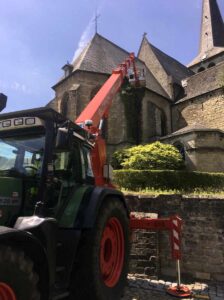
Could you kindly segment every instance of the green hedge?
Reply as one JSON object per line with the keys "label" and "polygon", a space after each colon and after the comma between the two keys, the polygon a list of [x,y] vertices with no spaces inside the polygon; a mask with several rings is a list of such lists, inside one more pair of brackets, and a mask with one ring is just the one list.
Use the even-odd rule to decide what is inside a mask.
{"label": "green hedge", "polygon": [[135,191],[147,189],[172,190],[188,191],[199,190],[210,190],[219,191],[224,190],[224,173],[209,173],[180,171],[160,170],[130,170],[123,169],[114,171],[114,182],[121,188],[130,190]]}

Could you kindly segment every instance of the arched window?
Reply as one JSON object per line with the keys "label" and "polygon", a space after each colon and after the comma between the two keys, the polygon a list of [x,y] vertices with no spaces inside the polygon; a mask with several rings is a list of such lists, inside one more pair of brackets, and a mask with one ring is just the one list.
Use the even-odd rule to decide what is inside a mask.
{"label": "arched window", "polygon": [[185,149],[184,145],[180,142],[175,142],[174,145],[178,150],[180,153],[183,159],[184,161],[185,159]]}
{"label": "arched window", "polygon": [[213,63],[212,61],[210,64],[209,62],[208,68],[214,67],[215,65],[214,61]]}
{"label": "arched window", "polygon": [[67,116],[68,108],[69,94],[66,92],[65,92],[62,98],[60,108],[60,113],[65,117]]}
{"label": "arched window", "polygon": [[166,121],[166,116],[164,112],[162,110],[161,112],[161,136],[165,136],[167,134]]}
{"label": "arched window", "polygon": [[198,73],[204,71],[206,69],[204,67],[200,67],[198,70]]}

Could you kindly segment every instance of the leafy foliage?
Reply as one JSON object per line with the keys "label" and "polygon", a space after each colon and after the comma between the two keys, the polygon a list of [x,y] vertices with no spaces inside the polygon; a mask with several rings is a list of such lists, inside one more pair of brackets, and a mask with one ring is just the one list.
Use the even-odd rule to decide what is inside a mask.
{"label": "leafy foliage", "polygon": [[159,142],[156,142],[151,144],[135,146],[128,149],[119,150],[114,153],[113,158],[113,164],[112,164],[115,169],[121,169],[122,167],[126,169],[145,170],[174,170],[183,169],[184,163],[182,158],[178,150],[174,146],[166,144],[163,144]]}
{"label": "leafy foliage", "polygon": [[128,158],[127,148],[122,148],[124,149],[117,150],[117,151],[113,153],[112,158],[111,164],[114,169],[117,170],[118,170],[123,168],[121,164]]}
{"label": "leafy foliage", "polygon": [[141,121],[142,101],[143,97],[144,99],[145,92],[145,88],[138,88],[138,89],[131,87],[128,81],[129,80],[124,80],[124,82],[122,86],[122,90],[120,95],[122,101],[124,105],[124,109],[127,125],[127,134],[128,140],[137,144],[140,142],[141,132]]}
{"label": "leafy foliage", "polygon": [[224,74],[223,72],[220,78],[220,84],[219,84],[223,91],[224,93]]}
{"label": "leafy foliage", "polygon": [[133,170],[129,169],[127,170],[123,169],[123,170],[114,171],[114,180],[117,185],[121,188],[133,191],[138,191],[147,189],[156,190],[177,190],[182,192],[207,191],[207,190],[216,192],[217,191],[223,191],[224,183],[224,173],[216,173],[194,172],[165,170]]}

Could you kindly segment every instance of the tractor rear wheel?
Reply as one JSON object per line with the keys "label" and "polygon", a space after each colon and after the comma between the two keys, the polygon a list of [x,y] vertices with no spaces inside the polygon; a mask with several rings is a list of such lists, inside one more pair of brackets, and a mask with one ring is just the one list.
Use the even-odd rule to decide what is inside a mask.
{"label": "tractor rear wheel", "polygon": [[40,295],[38,291],[37,285],[38,281],[38,277],[33,270],[33,264],[31,260],[25,256],[23,251],[7,246],[0,246],[0,300],[40,300]]}
{"label": "tractor rear wheel", "polygon": [[87,299],[96,300],[118,300],[121,298],[126,282],[128,268],[129,248],[129,221],[127,212],[122,202],[118,199],[111,198],[105,200],[99,212],[95,226],[92,230],[85,231],[81,239],[77,257],[77,265],[74,266],[74,274],[73,281],[71,285],[72,295],[70,299],[74,300],[75,299],[83,300]]}

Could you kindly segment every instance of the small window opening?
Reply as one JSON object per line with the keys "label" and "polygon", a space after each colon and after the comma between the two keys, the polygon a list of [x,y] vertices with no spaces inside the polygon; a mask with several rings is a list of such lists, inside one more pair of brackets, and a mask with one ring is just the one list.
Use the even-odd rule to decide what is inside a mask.
{"label": "small window opening", "polygon": [[200,67],[198,70],[198,73],[204,71],[206,69],[204,67]]}
{"label": "small window opening", "polygon": [[209,62],[208,68],[214,67],[215,65],[214,61],[213,63],[212,61],[210,64]]}

